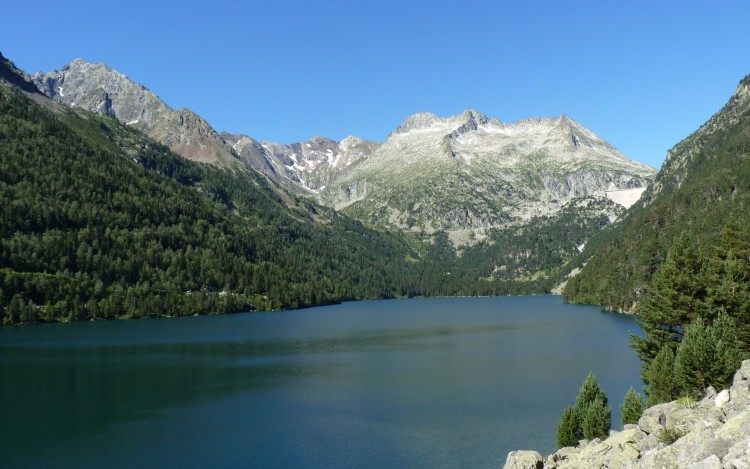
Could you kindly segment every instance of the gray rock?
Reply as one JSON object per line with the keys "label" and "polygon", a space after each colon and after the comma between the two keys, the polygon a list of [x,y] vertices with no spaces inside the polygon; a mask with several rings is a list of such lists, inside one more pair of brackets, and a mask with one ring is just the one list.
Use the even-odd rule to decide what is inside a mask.
{"label": "gray rock", "polygon": [[716,455],[712,455],[701,461],[696,463],[692,463],[686,466],[686,469],[722,469],[722,462]]}
{"label": "gray rock", "polygon": [[750,437],[746,436],[732,446],[724,457],[725,467],[733,469],[750,469]]}
{"label": "gray rock", "polygon": [[87,63],[79,58],[64,67],[45,74],[40,72],[33,75],[32,80],[43,93],[55,101],[77,108],[81,108],[97,113],[114,117],[122,122],[143,132],[150,137],[169,147],[175,152],[189,159],[221,166],[231,166],[238,162],[232,150],[206,121],[188,109],[174,110],[153,93],[143,86],[133,82],[126,76],[101,63]]}
{"label": "gray rock", "polygon": [[505,469],[542,469],[544,465],[541,454],[535,451],[513,451],[508,454],[504,468]]}
{"label": "gray rock", "polygon": [[677,404],[673,402],[656,405],[645,410],[638,423],[640,430],[647,434],[652,434],[660,432],[665,428],[667,421],[666,414],[671,412],[677,408]]}
{"label": "gray rock", "polygon": [[726,390],[723,390],[716,396],[715,401],[715,406],[718,408],[722,408],[727,404],[729,403],[730,399],[730,395],[729,390],[724,389]]}

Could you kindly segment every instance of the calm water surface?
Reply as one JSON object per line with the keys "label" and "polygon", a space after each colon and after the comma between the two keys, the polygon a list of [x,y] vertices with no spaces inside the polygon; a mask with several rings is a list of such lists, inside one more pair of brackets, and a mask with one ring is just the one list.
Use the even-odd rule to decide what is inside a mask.
{"label": "calm water surface", "polygon": [[600,312],[596,307],[564,305],[559,297],[451,298],[361,302],[296,311],[133,321],[95,322],[0,328],[0,467],[358,467],[502,467],[507,452],[516,449],[554,450],[556,426],[564,407],[572,403],[587,372],[593,371],[612,404],[614,429],[619,426],[619,406],[629,385],[640,389],[637,357],[627,346],[628,331],[639,331],[631,317]]}

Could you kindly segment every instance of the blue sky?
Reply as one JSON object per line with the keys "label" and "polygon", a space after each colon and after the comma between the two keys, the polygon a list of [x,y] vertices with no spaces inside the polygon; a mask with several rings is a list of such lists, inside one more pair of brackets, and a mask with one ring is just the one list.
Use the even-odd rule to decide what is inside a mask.
{"label": "blue sky", "polygon": [[78,57],[91,62],[104,62],[152,90],[174,108],[188,107],[207,119],[216,129],[246,134],[261,140],[289,143],[320,135],[339,140],[350,134],[381,142],[411,113],[429,111],[445,117],[472,108],[509,123],[527,117],[569,115],[634,159],[659,168],[669,148],[698,128],[729,99],[740,79],[750,73],[749,1],[523,1],[424,2],[392,1],[243,2],[211,1],[50,2],[42,0],[30,4],[6,1],[0,37],[0,51],[28,73],[58,69]]}

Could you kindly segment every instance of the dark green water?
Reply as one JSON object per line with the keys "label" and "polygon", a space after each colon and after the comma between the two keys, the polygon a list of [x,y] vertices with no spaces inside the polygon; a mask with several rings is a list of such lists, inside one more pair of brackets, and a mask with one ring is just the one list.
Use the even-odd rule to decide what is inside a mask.
{"label": "dark green water", "polygon": [[508,451],[518,449],[555,450],[555,428],[564,407],[572,403],[587,372],[593,371],[611,401],[614,427],[619,427],[619,405],[629,385],[639,388],[638,361],[627,345],[627,333],[638,330],[633,318],[601,312],[594,307],[564,305],[559,297],[453,298],[361,302],[298,311],[190,318],[62,324],[0,328],[0,466],[5,467],[374,467],[501,467]]}

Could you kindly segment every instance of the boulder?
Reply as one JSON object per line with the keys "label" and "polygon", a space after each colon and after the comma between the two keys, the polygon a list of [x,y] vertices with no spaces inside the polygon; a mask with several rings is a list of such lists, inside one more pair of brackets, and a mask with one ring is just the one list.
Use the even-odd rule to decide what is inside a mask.
{"label": "boulder", "polygon": [[718,408],[722,408],[727,404],[729,403],[730,399],[730,394],[729,390],[724,389],[726,390],[723,390],[716,396],[715,401],[715,406]]}
{"label": "boulder", "polygon": [[504,468],[505,469],[542,469],[544,465],[541,454],[535,451],[513,451],[508,454]]}
{"label": "boulder", "polygon": [[729,449],[727,453],[724,457],[724,467],[727,469],[750,469],[750,438],[743,438]]}
{"label": "boulder", "polygon": [[699,462],[690,464],[686,466],[685,465],[686,469],[722,469],[722,462],[717,456],[713,455]]}

